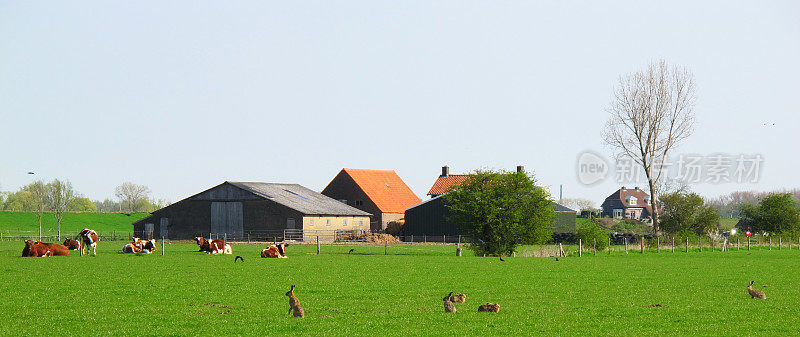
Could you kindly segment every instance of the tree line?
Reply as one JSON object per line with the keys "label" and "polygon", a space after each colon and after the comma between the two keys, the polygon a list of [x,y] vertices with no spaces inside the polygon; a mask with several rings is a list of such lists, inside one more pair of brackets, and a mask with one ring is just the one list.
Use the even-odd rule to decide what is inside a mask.
{"label": "tree line", "polygon": [[115,188],[116,200],[107,198],[101,201],[87,198],[75,189],[69,180],[55,179],[49,182],[39,181],[23,186],[16,191],[0,192],[0,211],[26,211],[35,212],[40,210],[44,212],[151,212],[169,205],[165,200],[151,198],[149,187],[128,182],[124,182]]}

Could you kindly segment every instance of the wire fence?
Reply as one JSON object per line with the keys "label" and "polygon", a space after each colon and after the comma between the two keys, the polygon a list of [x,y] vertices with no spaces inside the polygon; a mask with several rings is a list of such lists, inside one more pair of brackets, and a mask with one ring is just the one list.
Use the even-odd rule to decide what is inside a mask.
{"label": "wire fence", "polygon": [[[60,235],[56,232],[48,231],[40,233],[37,231],[0,231],[0,241],[18,241],[33,240],[42,242],[51,241],[60,241],[69,238],[76,239],[80,231],[72,232],[66,232],[62,231]],[[133,232],[119,231],[112,231],[108,232],[98,232],[99,240],[108,241],[113,241],[124,240],[130,241],[133,236]]]}

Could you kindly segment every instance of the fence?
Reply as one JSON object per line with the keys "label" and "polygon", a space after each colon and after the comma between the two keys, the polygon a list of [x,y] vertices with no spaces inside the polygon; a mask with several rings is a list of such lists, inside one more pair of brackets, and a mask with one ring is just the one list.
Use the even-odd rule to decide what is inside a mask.
{"label": "fence", "polygon": [[[51,241],[59,241],[68,238],[76,238],[79,232],[62,232],[60,236],[56,233],[52,232],[43,232],[40,237],[38,230],[36,231],[6,231],[0,232],[0,241],[19,241],[32,240],[44,242]],[[99,240],[107,241],[126,240],[130,240],[134,232],[116,231],[102,233],[98,232]]]}
{"label": "fence", "polygon": [[[770,237],[772,236],[736,237],[702,238],[683,238],[652,236],[648,235],[641,236],[628,235],[616,235],[608,238],[607,247],[603,249],[598,249],[597,241],[585,242],[578,238],[577,242],[553,242],[553,248],[547,251],[542,247],[536,256],[561,256],[576,255],[580,257],[585,253],[590,253],[595,255],[599,252],[605,252],[610,255],[615,252],[627,254],[636,253],[644,254],[646,252],[650,253],[701,252],[715,252],[740,251],[796,249],[800,250],[800,238],[791,238],[782,236]],[[577,246],[564,248],[563,243]]]}

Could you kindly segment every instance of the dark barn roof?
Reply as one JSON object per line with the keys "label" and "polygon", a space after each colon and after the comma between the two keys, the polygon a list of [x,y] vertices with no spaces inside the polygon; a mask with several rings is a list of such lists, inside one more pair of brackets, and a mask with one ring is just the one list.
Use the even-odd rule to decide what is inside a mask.
{"label": "dark barn roof", "polygon": [[307,215],[332,215],[355,216],[368,216],[371,214],[347,205],[339,201],[326,196],[297,184],[268,183],[258,182],[225,182],[259,196],[290,208]]}

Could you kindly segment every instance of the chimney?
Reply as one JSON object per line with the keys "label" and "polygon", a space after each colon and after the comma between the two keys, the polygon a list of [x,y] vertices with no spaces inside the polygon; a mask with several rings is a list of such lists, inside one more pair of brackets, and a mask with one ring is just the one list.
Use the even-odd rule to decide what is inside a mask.
{"label": "chimney", "polygon": [[443,166],[442,169],[441,173],[441,177],[445,177],[449,176],[449,166]]}
{"label": "chimney", "polygon": [[624,185],[623,187],[622,185],[621,190],[625,190],[626,189]]}
{"label": "chimney", "polygon": [[518,173],[519,172],[524,172],[524,166],[520,165],[518,165],[516,169]]}
{"label": "chimney", "polygon": [[635,190],[637,190],[638,192],[639,188],[638,185],[637,187],[636,185]]}

